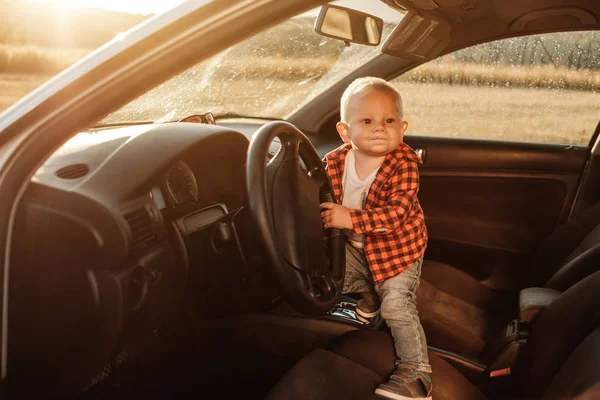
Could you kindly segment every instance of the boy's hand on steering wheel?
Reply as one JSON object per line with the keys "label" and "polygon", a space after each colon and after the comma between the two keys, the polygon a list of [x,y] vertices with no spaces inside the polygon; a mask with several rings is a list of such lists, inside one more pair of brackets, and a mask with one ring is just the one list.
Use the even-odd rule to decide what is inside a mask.
{"label": "boy's hand on steering wheel", "polygon": [[321,211],[321,216],[323,224],[325,228],[329,228],[346,229],[353,230],[353,225],[351,219],[350,213],[350,209],[344,206],[334,203],[329,202],[325,202],[320,205]]}

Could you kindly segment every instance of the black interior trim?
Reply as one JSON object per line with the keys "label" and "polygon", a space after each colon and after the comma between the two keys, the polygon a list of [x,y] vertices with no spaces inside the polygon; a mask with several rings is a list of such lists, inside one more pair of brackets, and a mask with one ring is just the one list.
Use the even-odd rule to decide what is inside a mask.
{"label": "black interior trim", "polygon": [[424,170],[440,168],[456,170],[467,169],[477,169],[509,171],[574,172],[578,173],[582,171],[589,149],[585,146],[577,146],[535,143],[507,142],[483,140],[413,136],[406,136],[405,141],[412,147],[426,148],[428,155],[427,162],[420,168]]}
{"label": "black interior trim", "polygon": [[470,380],[474,380],[482,375],[482,373],[487,370],[487,366],[478,361],[465,356],[461,355],[436,347],[428,346],[429,351],[439,356],[450,363],[452,365]]}

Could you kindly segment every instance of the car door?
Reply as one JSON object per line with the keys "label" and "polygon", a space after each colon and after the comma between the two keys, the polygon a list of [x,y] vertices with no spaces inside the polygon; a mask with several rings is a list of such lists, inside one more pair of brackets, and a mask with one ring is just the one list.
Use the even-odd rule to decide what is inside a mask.
{"label": "car door", "polygon": [[[425,213],[429,236],[426,258],[450,264],[472,275],[489,287],[507,289],[542,283],[538,278],[545,273],[533,267],[534,253],[552,231],[569,217],[574,207],[595,136],[594,132],[600,116],[598,86],[593,70],[597,68],[598,34],[590,32],[572,32],[507,39],[467,48],[433,60],[390,81],[403,95],[405,118],[410,124],[404,141],[423,155],[419,198]],[[340,144],[335,131],[336,115],[326,123],[315,139],[315,144],[322,153]]]}

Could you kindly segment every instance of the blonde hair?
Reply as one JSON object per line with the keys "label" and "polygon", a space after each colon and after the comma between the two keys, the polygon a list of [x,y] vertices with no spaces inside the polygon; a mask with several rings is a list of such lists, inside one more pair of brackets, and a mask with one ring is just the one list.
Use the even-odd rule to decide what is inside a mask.
{"label": "blonde hair", "polygon": [[400,92],[388,82],[382,78],[372,77],[363,77],[355,80],[348,86],[341,97],[340,110],[340,118],[342,122],[347,123],[347,113],[351,103],[361,98],[365,95],[374,91],[378,91],[387,92],[393,94],[396,99],[399,117],[403,119],[403,107],[402,98]]}

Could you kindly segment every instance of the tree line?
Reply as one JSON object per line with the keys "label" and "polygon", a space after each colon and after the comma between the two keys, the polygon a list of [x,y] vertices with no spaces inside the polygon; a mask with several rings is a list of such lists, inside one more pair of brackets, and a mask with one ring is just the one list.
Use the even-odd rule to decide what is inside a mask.
{"label": "tree line", "polygon": [[583,31],[581,32],[569,32],[527,36],[491,42],[456,52],[452,57],[455,61],[463,63],[491,65],[528,66],[543,65],[578,70],[586,69],[595,71],[600,70],[600,32],[594,31]]}

